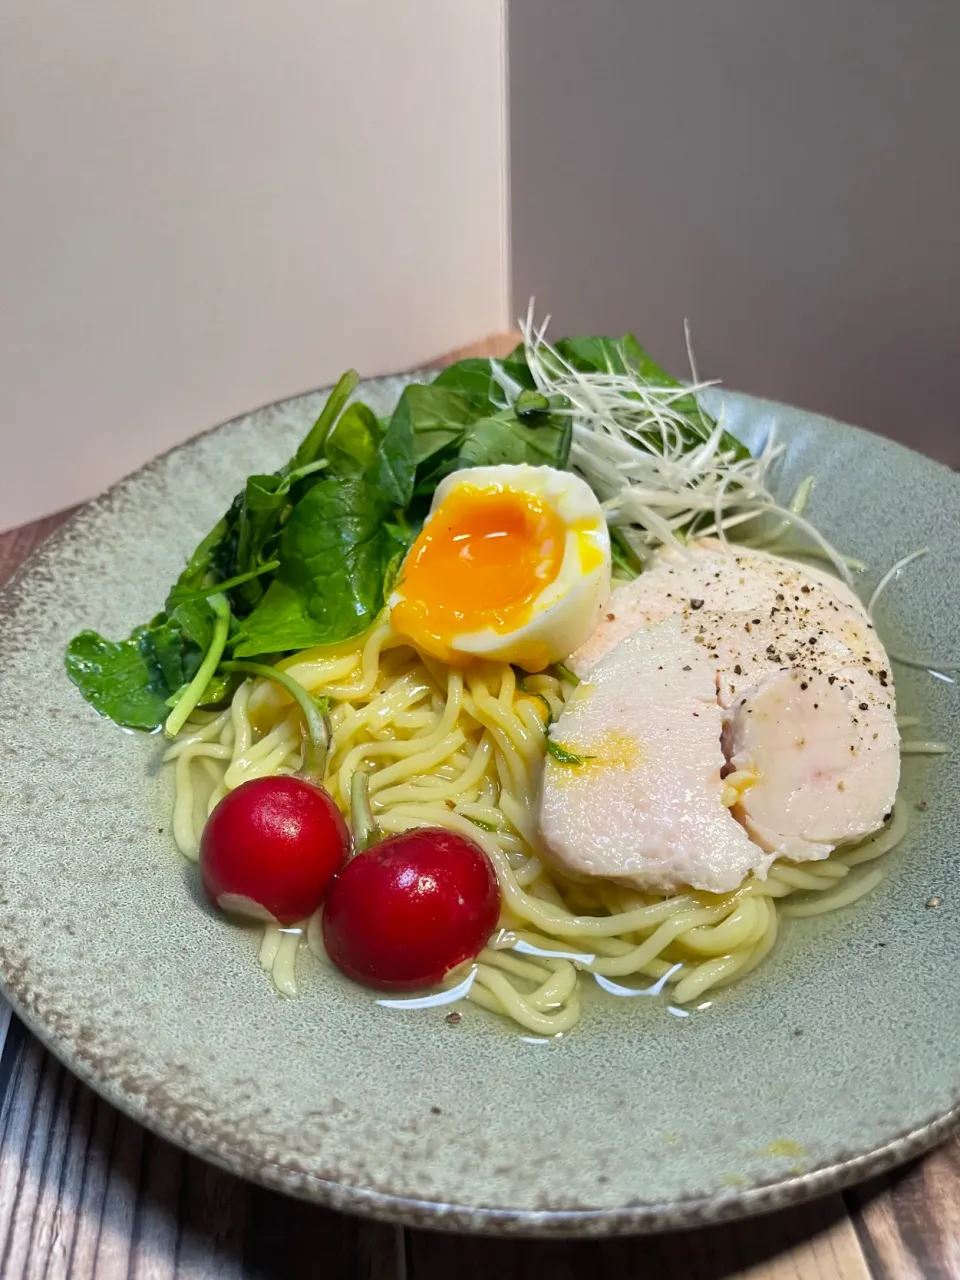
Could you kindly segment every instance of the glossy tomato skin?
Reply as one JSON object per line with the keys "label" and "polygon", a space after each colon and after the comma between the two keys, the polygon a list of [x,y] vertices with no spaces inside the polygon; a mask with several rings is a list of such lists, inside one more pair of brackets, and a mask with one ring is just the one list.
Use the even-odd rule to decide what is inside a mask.
{"label": "glossy tomato skin", "polygon": [[199,858],[201,877],[205,890],[213,902],[228,912],[274,919],[281,924],[293,924],[312,914],[321,903],[334,877],[346,859],[351,844],[348,829],[332,798],[325,790],[299,777],[278,776],[247,781],[230,793],[215,807],[203,831]]}
{"label": "glossy tomato skin", "polygon": [[389,837],[353,858],[338,875],[325,901],[322,932],[327,953],[335,965],[359,983],[384,990],[414,990],[438,984],[449,970],[479,953],[496,927],[500,909],[500,891],[493,865],[478,844],[443,828],[423,828]]}

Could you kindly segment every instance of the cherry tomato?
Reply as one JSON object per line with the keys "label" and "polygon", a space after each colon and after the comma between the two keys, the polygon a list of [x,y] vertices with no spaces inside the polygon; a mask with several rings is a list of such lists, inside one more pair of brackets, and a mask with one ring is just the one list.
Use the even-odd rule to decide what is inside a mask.
{"label": "cherry tomato", "polygon": [[321,903],[332,880],[348,855],[351,840],[345,823],[331,796],[322,788],[295,776],[279,776],[248,781],[229,793],[213,810],[202,835],[199,860],[202,882],[209,897],[225,912],[292,924],[312,914]]}
{"label": "cherry tomato", "polygon": [[323,938],[328,955],[336,966],[356,981],[380,989],[416,989],[437,985],[449,970],[480,952],[497,923],[500,907],[499,886],[490,859],[474,841],[442,828],[424,828],[389,837],[352,859],[337,876],[326,900],[323,917]]}

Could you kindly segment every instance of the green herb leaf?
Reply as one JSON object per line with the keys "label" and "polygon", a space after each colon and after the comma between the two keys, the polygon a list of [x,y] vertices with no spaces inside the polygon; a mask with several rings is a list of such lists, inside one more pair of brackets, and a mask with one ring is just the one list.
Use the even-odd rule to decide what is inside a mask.
{"label": "green herb leaf", "polygon": [[546,748],[549,755],[559,763],[569,766],[581,766],[593,756],[578,756],[547,735],[546,742]]}
{"label": "green herb leaf", "polygon": [[621,576],[632,580],[639,576],[643,569],[643,563],[616,528],[610,528],[611,554],[612,562]]}
{"label": "green herb leaf", "polygon": [[354,402],[343,413],[327,437],[325,444],[325,449],[332,474],[347,477],[359,477],[364,475],[374,462],[380,445],[381,427],[379,420],[368,406],[360,402]]}
{"label": "green herb leaf", "polygon": [[554,669],[559,673],[560,677],[575,686],[580,683],[580,678],[573,671],[563,664],[558,662],[554,664]]}
{"label": "green herb leaf", "polygon": [[135,629],[127,640],[110,641],[92,631],[81,632],[69,642],[65,662],[67,674],[87,701],[101,714],[126,727],[153,730],[162,725],[168,715],[167,699],[196,675],[202,655],[200,648],[187,640],[176,620],[162,618],[151,624]]}
{"label": "green herb leaf", "polygon": [[412,439],[414,460],[420,466],[437,454],[459,445],[466,427],[483,415],[485,405],[435,383],[428,386],[413,384],[404,389],[390,423]]}
{"label": "green herb leaf", "polygon": [[296,506],[283,530],[279,551],[280,568],[260,604],[243,623],[235,649],[237,658],[337,642],[357,634],[370,625],[383,605],[384,573],[397,548],[384,526],[389,510],[381,493],[365,481],[328,479],[317,482]]}
{"label": "green herb leaf", "polygon": [[526,363],[521,345],[505,360],[477,357],[460,360],[444,369],[430,385],[455,392],[473,404],[477,417],[497,412],[505,406],[505,395],[500,381],[507,381],[515,389],[535,390],[535,384]]}
{"label": "green herb leaf", "polygon": [[327,439],[332,429],[358,384],[359,376],[355,370],[348,370],[340,379],[331,392],[318,418],[284,471],[291,471],[312,463],[322,456]]}
{"label": "green herb leaf", "polygon": [[260,576],[273,572],[279,566],[279,561],[273,560],[247,572],[225,581],[215,582],[194,589],[178,584],[171,590],[167,600],[167,612],[170,613],[179,606],[207,600],[214,593],[226,593]]}
{"label": "green herb leaf", "polygon": [[180,731],[194,709],[205,699],[208,686],[214,677],[226,647],[232,617],[230,607],[226,597],[215,593],[208,602],[213,615],[213,626],[209,645],[194,676],[173,701],[173,707],[164,725],[164,733],[173,738]]}
{"label": "green herb leaf", "polygon": [[571,439],[572,424],[569,418],[551,418],[535,428],[522,423],[511,410],[501,415],[484,419],[472,425],[464,435],[454,470],[466,467],[514,464],[546,465],[563,469],[568,461]]}
{"label": "green herb leaf", "polygon": [[413,425],[408,415],[395,413],[391,418],[382,436],[377,453],[364,473],[364,478],[390,503],[398,508],[404,508],[410,501],[413,494],[417,459]]}
{"label": "green herb leaf", "polygon": [[184,585],[199,586],[207,573],[211,570],[226,538],[231,530],[230,513],[227,513],[214,527],[199,544],[191,556],[178,581]]}

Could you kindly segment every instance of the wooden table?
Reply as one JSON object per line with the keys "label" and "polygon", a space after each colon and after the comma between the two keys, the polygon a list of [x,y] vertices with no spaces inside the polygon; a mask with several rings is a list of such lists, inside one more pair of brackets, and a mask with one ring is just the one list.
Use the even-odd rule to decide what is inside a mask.
{"label": "wooden table", "polygon": [[[82,1085],[34,1040],[0,999],[0,1277],[70,1277],[74,1280],[161,1280],[165,1277],[210,1277],[219,1280],[320,1277],[324,1280],[537,1280],[718,1280],[726,1276],[759,1280],[960,1280],[960,1138],[956,1137],[921,1161],[850,1192],[762,1219],[695,1232],[605,1243],[506,1241],[450,1237],[367,1222],[303,1204],[246,1183],[185,1154],[130,1121]],[[62,512],[0,536],[0,586],[41,542],[73,513]],[[457,354],[497,354],[513,341],[504,335]]]}

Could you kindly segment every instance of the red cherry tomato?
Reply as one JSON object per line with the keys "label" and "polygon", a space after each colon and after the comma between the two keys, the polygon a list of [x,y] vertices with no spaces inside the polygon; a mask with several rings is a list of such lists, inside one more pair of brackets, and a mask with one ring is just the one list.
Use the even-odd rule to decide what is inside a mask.
{"label": "red cherry tomato", "polygon": [[423,828],[390,837],[351,859],[336,878],[325,902],[322,933],[327,952],[334,964],[354,980],[375,988],[411,990],[435,985],[453,967],[477,955],[496,926],[500,908],[499,887],[492,864],[482,849],[473,841],[442,828]]}
{"label": "red cherry tomato", "polygon": [[281,776],[252,780],[236,788],[217,805],[204,828],[199,858],[202,883],[213,902],[226,912],[292,924],[312,914],[321,903],[332,880],[348,855],[350,839],[346,824],[328,792],[298,777]]}

